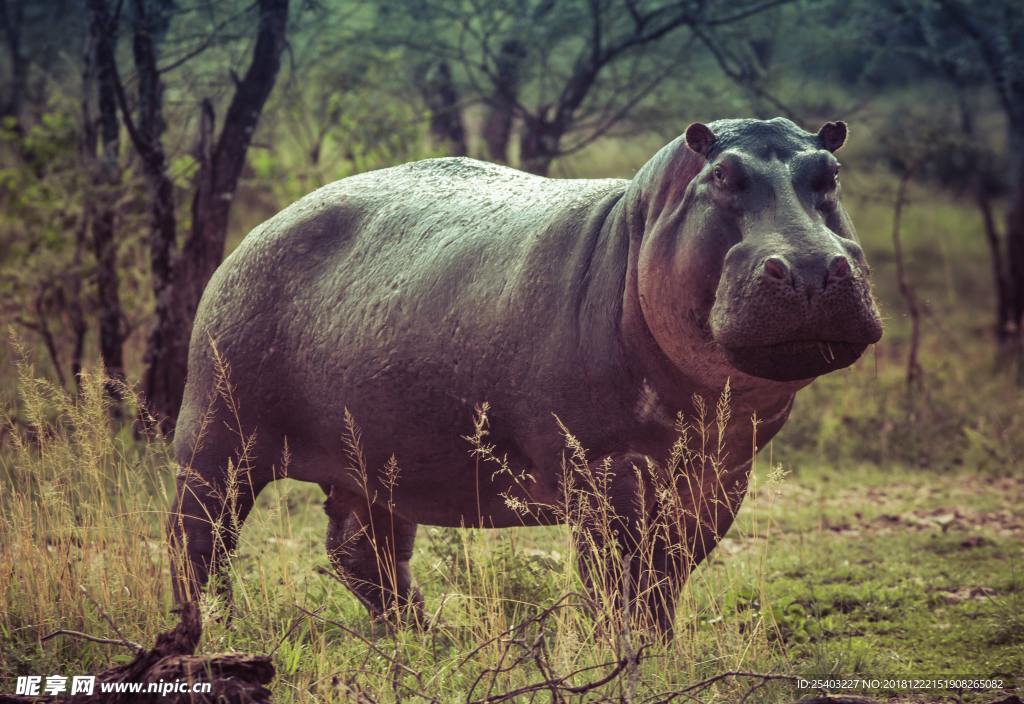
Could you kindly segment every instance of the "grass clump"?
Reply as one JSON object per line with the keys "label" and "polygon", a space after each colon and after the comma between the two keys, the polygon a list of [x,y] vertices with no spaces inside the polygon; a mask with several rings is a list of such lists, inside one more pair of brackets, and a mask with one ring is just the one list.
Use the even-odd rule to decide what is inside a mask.
{"label": "grass clump", "polygon": [[[10,418],[0,458],[0,629],[4,643],[0,651],[0,675],[7,677],[30,670],[59,671],[71,661],[86,669],[104,664],[115,650],[68,638],[43,645],[40,637],[58,629],[71,629],[144,643],[171,621],[165,540],[160,520],[172,495],[169,490],[173,471],[163,441],[136,441],[130,428],[117,429],[110,419],[107,386],[101,376],[82,374],[81,392],[74,398],[50,382],[37,378],[29,365],[20,366],[21,406],[17,421]],[[127,388],[126,406],[137,405]]]}

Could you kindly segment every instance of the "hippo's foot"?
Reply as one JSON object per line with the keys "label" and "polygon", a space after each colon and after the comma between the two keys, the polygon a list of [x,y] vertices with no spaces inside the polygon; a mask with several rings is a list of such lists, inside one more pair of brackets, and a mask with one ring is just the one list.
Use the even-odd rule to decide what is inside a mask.
{"label": "hippo's foot", "polygon": [[395,626],[409,625],[419,628],[426,627],[422,595],[413,584],[409,564],[412,554],[417,526],[377,505],[368,505],[365,498],[333,487],[324,505],[329,521],[326,550],[330,561],[340,579],[368,610],[372,619]]}

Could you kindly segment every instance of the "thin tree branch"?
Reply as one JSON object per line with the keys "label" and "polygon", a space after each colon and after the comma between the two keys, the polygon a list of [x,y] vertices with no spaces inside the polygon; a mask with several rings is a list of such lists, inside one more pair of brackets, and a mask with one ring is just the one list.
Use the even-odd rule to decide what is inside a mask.
{"label": "thin tree branch", "polygon": [[137,653],[143,652],[145,648],[138,644],[121,638],[114,639],[95,636],[78,631],[67,629],[59,629],[42,637],[40,642],[45,642],[59,636],[67,636],[102,644],[115,645],[119,645],[130,649]]}

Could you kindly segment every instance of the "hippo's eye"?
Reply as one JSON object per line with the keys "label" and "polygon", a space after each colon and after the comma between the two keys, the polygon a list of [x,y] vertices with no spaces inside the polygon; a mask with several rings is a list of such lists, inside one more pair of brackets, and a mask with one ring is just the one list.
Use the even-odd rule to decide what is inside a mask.
{"label": "hippo's eye", "polygon": [[716,181],[720,183],[724,183],[726,179],[726,175],[724,170],[721,165],[716,165],[713,170],[713,175]]}
{"label": "hippo's eye", "polygon": [[839,180],[840,165],[837,163],[832,165],[829,171],[825,174],[821,176],[818,182],[818,188],[826,192],[833,191],[837,188]]}

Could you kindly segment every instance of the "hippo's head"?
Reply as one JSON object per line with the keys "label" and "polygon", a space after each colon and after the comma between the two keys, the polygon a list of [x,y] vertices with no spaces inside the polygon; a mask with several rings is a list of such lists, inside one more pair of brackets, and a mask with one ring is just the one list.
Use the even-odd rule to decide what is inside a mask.
{"label": "hippo's head", "polygon": [[736,370],[752,377],[785,382],[806,380],[850,365],[883,334],[880,318],[871,290],[868,267],[851,222],[840,201],[839,163],[834,154],[845,142],[847,129],[843,122],[827,123],[815,134],[805,132],[787,119],[718,121],[707,125],[696,123],[649,162],[639,176],[644,224],[637,271],[637,285],[642,313],[659,346],[682,368],[712,365],[732,375]]}

